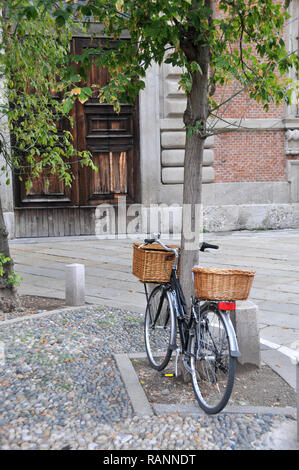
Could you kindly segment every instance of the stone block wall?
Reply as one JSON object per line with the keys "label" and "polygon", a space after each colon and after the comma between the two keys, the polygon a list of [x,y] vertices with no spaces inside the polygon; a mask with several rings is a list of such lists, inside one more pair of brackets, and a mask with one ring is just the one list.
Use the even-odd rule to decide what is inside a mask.
{"label": "stone block wall", "polygon": [[[159,73],[159,104],[161,159],[161,182],[166,185],[171,184],[182,184],[184,175],[184,152],[186,135],[183,123],[183,116],[186,106],[186,100],[184,92],[180,89],[178,83],[182,69],[164,63],[160,68]],[[213,167],[214,157],[214,138],[208,138],[205,143],[202,178],[204,183],[212,183],[215,179],[215,172]]]}

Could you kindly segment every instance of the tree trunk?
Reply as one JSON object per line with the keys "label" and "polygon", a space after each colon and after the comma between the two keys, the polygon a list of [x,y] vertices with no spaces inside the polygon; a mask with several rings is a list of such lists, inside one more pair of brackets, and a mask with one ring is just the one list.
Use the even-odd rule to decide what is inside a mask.
{"label": "tree trunk", "polygon": [[181,246],[182,250],[181,267],[181,282],[184,294],[186,298],[187,306],[190,306],[190,299],[193,292],[192,273],[192,267],[198,263],[198,258],[200,238],[202,230],[201,222],[202,206],[202,167],[204,144],[204,135],[208,113],[208,103],[207,99],[208,91],[208,70],[210,53],[208,47],[192,47],[188,48],[188,44],[184,44],[185,54],[190,62],[194,60],[199,64],[201,71],[192,72],[192,87],[190,92],[187,96],[187,106],[184,116],[184,125],[194,127],[198,122],[199,126],[199,132],[193,132],[189,139],[186,134],[186,141],[184,167],[183,215],[182,219]]}
{"label": "tree trunk", "polygon": [[1,199],[0,200],[0,254],[11,259],[3,265],[4,272],[2,277],[0,275],[0,310],[4,312],[8,312],[16,309],[19,305],[19,301],[16,289],[13,283],[9,282],[11,276],[13,276],[14,270],[14,265],[13,261],[10,256],[9,246],[8,241],[8,235],[5,224],[2,208]]}

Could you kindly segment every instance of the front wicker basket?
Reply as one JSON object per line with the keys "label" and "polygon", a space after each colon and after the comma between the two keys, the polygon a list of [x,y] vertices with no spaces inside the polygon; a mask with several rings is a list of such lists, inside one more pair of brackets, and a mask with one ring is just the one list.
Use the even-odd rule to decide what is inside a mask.
{"label": "front wicker basket", "polygon": [[[150,282],[159,283],[169,282],[172,269],[175,257],[174,253],[169,252],[165,250],[158,244],[148,244],[141,248],[138,247],[142,245],[142,243],[134,243],[133,248],[133,260],[132,273],[143,282],[150,283]],[[167,245],[172,248],[180,248],[176,245]]]}
{"label": "front wicker basket", "polygon": [[248,271],[232,269],[202,268],[196,267],[192,269],[194,280],[194,287],[196,296],[200,299],[219,300],[246,300],[249,295],[255,273],[255,271]]}

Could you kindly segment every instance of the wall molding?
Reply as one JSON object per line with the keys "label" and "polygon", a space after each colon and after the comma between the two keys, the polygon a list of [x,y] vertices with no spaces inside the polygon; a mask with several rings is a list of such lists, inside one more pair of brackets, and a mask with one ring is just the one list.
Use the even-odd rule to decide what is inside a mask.
{"label": "wall molding", "polygon": [[[228,123],[231,124],[232,130],[241,124],[240,131],[244,131],[248,130],[252,131],[275,130],[284,130],[290,126],[299,128],[299,119],[288,120],[280,118],[266,118],[246,119],[226,118],[226,122],[220,121],[216,124],[215,129],[221,129],[226,128],[227,130]],[[160,119],[160,126],[161,130],[184,131],[183,118],[168,118],[164,119]]]}

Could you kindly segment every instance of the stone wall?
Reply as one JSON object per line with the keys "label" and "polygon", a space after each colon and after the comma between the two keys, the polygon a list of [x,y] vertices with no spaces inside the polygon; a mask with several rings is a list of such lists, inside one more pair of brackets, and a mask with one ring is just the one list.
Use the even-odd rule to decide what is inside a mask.
{"label": "stone wall", "polygon": [[[160,68],[159,72],[159,108],[161,140],[161,180],[162,184],[182,184],[184,175],[184,163],[185,133],[183,122],[183,116],[186,106],[186,100],[184,92],[179,88],[178,81],[181,73],[181,69],[164,63]],[[213,166],[214,158],[214,138],[206,139],[203,163],[203,170],[202,175],[203,183],[209,183],[214,182],[215,174]]]}

